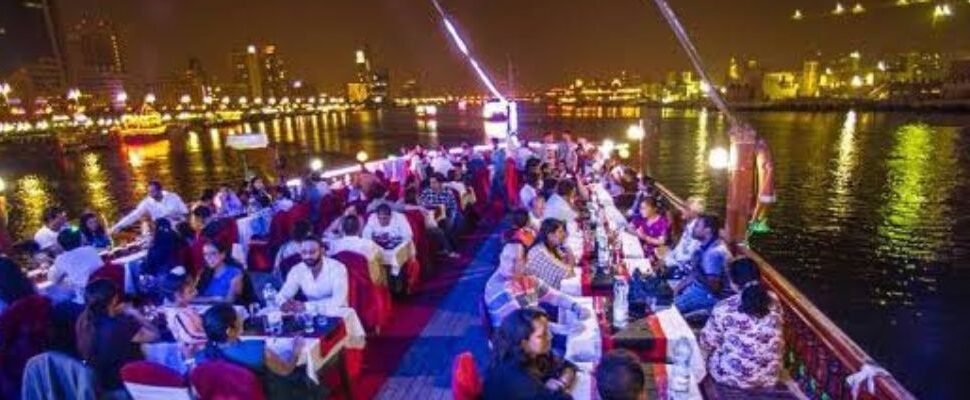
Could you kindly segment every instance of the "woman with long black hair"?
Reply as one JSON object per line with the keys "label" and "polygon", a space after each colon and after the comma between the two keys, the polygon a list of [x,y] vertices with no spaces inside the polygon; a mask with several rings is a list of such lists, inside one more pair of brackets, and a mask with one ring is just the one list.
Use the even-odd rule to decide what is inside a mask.
{"label": "woman with long black hair", "polygon": [[503,320],[494,338],[493,354],[483,387],[483,396],[484,400],[495,399],[572,399],[569,391],[575,384],[577,370],[574,366],[556,357],[550,352],[551,342],[548,317],[543,311],[533,308],[523,308],[514,311]]}
{"label": "woman with long black hair", "polygon": [[548,218],[542,222],[539,233],[533,245],[529,250],[527,259],[526,270],[540,279],[553,288],[559,289],[562,280],[574,276],[575,261],[570,253],[564,247],[566,236],[565,224],[558,219]]}
{"label": "woman with long black hair", "polygon": [[255,373],[260,379],[267,397],[273,399],[315,399],[324,398],[326,390],[322,387],[311,382],[303,370],[297,368],[299,356],[304,350],[304,342],[302,337],[298,336],[293,339],[290,356],[285,358],[277,354],[262,340],[239,340],[243,330],[243,320],[230,304],[217,304],[208,309],[202,316],[203,326],[208,340],[196,358],[199,363],[211,360],[221,360],[242,366]]}
{"label": "woman with long black hair", "polygon": [[75,328],[78,349],[81,356],[93,369],[100,388],[105,392],[108,398],[126,398],[119,372],[122,366],[128,362],[141,359],[140,344],[156,341],[160,336],[158,328],[128,304],[122,302],[120,292],[115,283],[105,279],[98,279],[89,283],[85,289],[85,308],[78,319]]}
{"label": "woman with long black hair", "polygon": [[715,382],[742,389],[772,387],[778,382],[784,345],[782,334],[783,320],[779,301],[763,285],[758,267],[752,259],[741,258],[732,262],[729,268],[729,275],[732,287],[738,293],[717,303],[699,338],[701,347],[708,356],[708,370]]}

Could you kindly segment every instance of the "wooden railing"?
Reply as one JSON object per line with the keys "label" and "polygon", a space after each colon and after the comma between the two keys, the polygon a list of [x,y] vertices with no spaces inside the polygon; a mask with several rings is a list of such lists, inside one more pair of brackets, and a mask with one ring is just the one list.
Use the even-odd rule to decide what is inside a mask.
{"label": "wooden railing", "polygon": [[[874,364],[873,359],[820,310],[800,291],[776,269],[753,250],[743,245],[734,245],[734,254],[749,257],[759,265],[764,283],[777,295],[784,309],[785,333],[785,344],[784,365],[789,375],[798,385],[804,395],[811,399],[828,400],[852,399],[851,389],[846,382],[846,377],[858,371],[866,364]],[[916,398],[892,376],[880,376],[875,379],[875,392],[870,394],[861,389],[858,399],[908,400]],[[686,203],[664,186],[656,184],[660,191],[674,206],[682,209]]]}

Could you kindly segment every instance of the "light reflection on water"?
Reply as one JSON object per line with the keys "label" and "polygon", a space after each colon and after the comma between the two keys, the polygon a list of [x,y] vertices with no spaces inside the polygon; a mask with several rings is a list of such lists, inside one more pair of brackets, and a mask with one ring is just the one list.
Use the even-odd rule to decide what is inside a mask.
{"label": "light reflection on water", "polygon": [[[970,293],[968,216],[970,212],[970,133],[959,128],[970,125],[970,117],[876,113],[801,113],[769,112],[744,115],[773,148],[778,202],[769,213],[770,235],[754,238],[751,243],[877,359],[923,397],[945,397],[947,386],[970,373],[962,354],[970,354],[964,338],[970,336],[970,322],[963,318],[966,293]],[[484,125],[475,110],[456,112],[453,107],[441,107],[436,119],[416,120],[411,110],[369,111],[295,117],[221,128],[194,128],[170,141],[61,155],[38,145],[0,146],[0,174],[8,181],[13,234],[30,237],[39,225],[44,206],[61,203],[75,216],[89,206],[112,220],[144,196],[146,180],[155,177],[190,201],[206,186],[242,179],[242,154],[224,146],[225,135],[254,131],[265,131],[289,169],[303,168],[311,157],[320,157],[328,167],[349,163],[360,149],[374,156],[394,153],[401,145],[455,145],[463,141],[484,142],[487,130],[501,132],[505,124]],[[713,111],[572,106],[550,107],[525,105],[520,122],[529,137],[546,130],[569,129],[578,135],[626,143],[625,129],[640,118],[656,118],[657,132],[649,133],[644,142],[648,169],[677,194],[706,196],[711,211],[723,210],[726,174],[709,170],[706,155],[713,147],[727,147],[725,116]],[[247,151],[247,165],[265,175],[274,175],[274,151]],[[927,339],[932,346],[912,346],[916,337]]]}

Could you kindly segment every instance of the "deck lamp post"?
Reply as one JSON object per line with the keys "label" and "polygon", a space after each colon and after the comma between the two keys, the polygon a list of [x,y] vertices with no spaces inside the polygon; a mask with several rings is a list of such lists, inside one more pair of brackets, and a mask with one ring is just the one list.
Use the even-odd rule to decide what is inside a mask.
{"label": "deck lamp post", "polygon": [[639,160],[639,167],[643,169],[644,158],[644,154],[643,142],[646,135],[643,125],[643,120],[641,119],[638,123],[632,124],[627,128],[626,135],[629,140],[638,142]]}

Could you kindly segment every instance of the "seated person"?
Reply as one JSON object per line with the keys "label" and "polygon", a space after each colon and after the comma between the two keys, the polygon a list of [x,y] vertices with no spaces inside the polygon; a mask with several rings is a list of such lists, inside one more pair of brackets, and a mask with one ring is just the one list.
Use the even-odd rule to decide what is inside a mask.
{"label": "seated person", "polygon": [[[584,308],[569,296],[558,291],[525,271],[525,260],[524,247],[521,243],[513,242],[505,245],[500,256],[500,263],[495,272],[486,283],[484,295],[491,323],[497,327],[503,319],[514,310],[531,307],[538,307],[539,303],[543,303],[569,310],[577,314],[580,319],[586,319],[591,315],[590,311]],[[568,333],[568,328],[553,324],[553,332],[564,334]]]}
{"label": "seated person", "polygon": [[176,340],[179,344],[184,355],[193,356],[207,341],[200,314],[189,304],[195,299],[197,292],[194,281],[183,267],[176,267],[164,276],[159,286],[164,298],[163,305],[167,326]]}
{"label": "seated person", "polygon": [[546,200],[540,193],[532,199],[528,205],[529,209],[530,228],[536,231],[540,230],[543,218]]}
{"label": "seated person", "polygon": [[417,197],[417,191],[414,187],[405,189],[402,208],[406,211],[411,210],[416,210],[421,212],[424,217],[426,230],[426,234],[429,240],[437,244],[440,251],[449,257],[454,258],[461,256],[455,251],[455,247],[451,240],[438,225],[434,217],[434,213],[426,208],[419,205]]}
{"label": "seated person", "polygon": [[155,229],[144,261],[138,269],[140,274],[148,274],[154,276],[163,276],[177,266],[185,264],[189,260],[190,242],[174,229],[168,219],[160,219],[156,221]]}
{"label": "seated person", "polygon": [[343,217],[341,224],[343,233],[342,237],[332,240],[328,244],[328,250],[327,254],[331,256],[343,251],[349,251],[364,256],[368,261],[369,266],[372,279],[376,282],[385,282],[383,270],[381,266],[383,249],[377,243],[370,239],[361,237],[360,219],[355,214]]}
{"label": "seated person", "polygon": [[[322,309],[335,309],[348,307],[348,273],[346,267],[337,260],[324,256],[322,246],[319,240],[311,235],[305,238],[301,243],[300,253],[302,260],[290,270],[278,294],[277,304],[294,304],[292,300],[299,291],[307,300]],[[305,309],[304,303],[296,303],[294,309]]]}
{"label": "seated person", "polygon": [[36,289],[33,283],[27,277],[19,265],[9,258],[5,256],[0,256],[0,314],[5,309],[16,301],[20,299],[36,293]]}
{"label": "seated person", "polygon": [[433,174],[428,180],[428,187],[422,191],[419,197],[419,201],[422,206],[432,209],[443,208],[444,213],[440,223],[441,228],[448,234],[454,234],[459,224],[460,217],[459,208],[454,195],[448,189],[444,187],[445,177],[440,174]]}
{"label": "seated person", "polygon": [[311,222],[307,220],[300,220],[295,223],[290,236],[290,240],[283,244],[277,252],[274,264],[273,274],[281,280],[285,278],[281,266],[284,260],[288,260],[300,254],[300,249],[303,241],[312,234],[313,226]]}
{"label": "seated person", "polygon": [[206,242],[203,247],[203,256],[207,267],[202,273],[198,283],[199,297],[194,300],[195,303],[227,303],[232,304],[241,299],[243,293],[244,279],[244,271],[241,265],[231,257],[230,248],[213,242]]}
{"label": "seated person", "polygon": [[57,246],[57,239],[60,232],[68,226],[67,221],[68,221],[66,212],[58,207],[49,207],[44,210],[42,227],[35,234],[33,240],[39,245],[40,250],[47,251],[52,254],[56,254],[61,251]]}
{"label": "seated person", "polygon": [[486,400],[543,399],[573,399],[569,392],[576,383],[576,368],[571,364],[554,356],[551,352],[551,341],[548,318],[543,311],[532,308],[522,308],[514,311],[505,318],[495,334],[493,352],[483,385],[482,398]]}
{"label": "seated person", "polygon": [[234,217],[245,213],[246,209],[243,202],[229,186],[225,184],[221,186],[216,194],[213,202],[220,217]]}
{"label": "seated person", "polygon": [[82,235],[83,244],[93,247],[100,250],[110,249],[112,245],[111,238],[107,235],[107,231],[100,221],[96,214],[90,212],[82,214],[79,220],[79,229]]}
{"label": "seated person", "polygon": [[657,249],[662,246],[666,245],[667,236],[670,225],[668,219],[663,214],[655,198],[647,197],[642,199],[639,205],[638,213],[632,217],[628,226],[632,233],[638,237],[643,246],[644,254],[649,258],[655,258]]}
{"label": "seated person", "polygon": [[556,193],[550,196],[547,200],[544,211],[543,218],[553,218],[561,221],[565,224],[576,220],[580,216],[575,209],[574,203],[576,196],[576,186],[571,180],[561,180],[556,187]]}
{"label": "seated person", "polygon": [[413,233],[406,217],[402,214],[398,212],[393,212],[391,208],[388,204],[381,204],[376,208],[376,213],[369,216],[363,230],[362,236],[367,239],[370,239],[376,242],[399,239],[403,242],[410,242],[413,237]]}
{"label": "seated person", "polygon": [[112,392],[124,393],[124,387],[119,374],[121,367],[127,363],[141,358],[140,344],[156,341],[160,336],[158,329],[153,323],[142,316],[139,311],[121,300],[121,292],[114,283],[106,279],[97,279],[88,284],[85,290],[85,309],[78,318],[75,329],[79,353],[88,366],[92,368],[101,391],[108,392],[107,398],[118,398]]}
{"label": "seated person", "polygon": [[297,367],[299,356],[304,350],[305,341],[299,334],[293,338],[289,356],[285,358],[273,351],[264,340],[240,340],[243,330],[243,319],[238,315],[233,307],[227,304],[217,304],[207,310],[203,315],[203,324],[208,341],[196,358],[198,363],[214,360],[219,360],[242,366],[256,374],[262,383],[264,393],[268,399],[317,399],[325,397],[325,390],[320,386],[310,381],[303,369]]}
{"label": "seated person", "polygon": [[781,308],[776,298],[762,284],[759,269],[752,259],[742,258],[731,263],[729,270],[731,285],[738,293],[717,303],[699,337],[699,344],[708,357],[707,366],[711,376],[717,383],[743,389],[773,387],[778,383],[784,348],[782,332],[783,324]]}
{"label": "seated person", "polygon": [[238,239],[234,236],[227,235],[228,224],[235,224],[235,220],[231,218],[221,218],[217,217],[211,208],[204,206],[198,206],[192,210],[193,227],[198,233],[198,237],[203,237],[209,240],[219,242],[225,245],[231,246]]}
{"label": "seated person", "polygon": [[563,248],[566,235],[565,224],[557,219],[550,218],[543,221],[537,240],[529,250],[526,267],[527,272],[537,277],[553,288],[559,289],[562,280],[573,277],[575,264],[571,254]]}
{"label": "seated person", "polygon": [[519,192],[519,200],[524,207],[529,207],[534,198],[538,197],[542,189],[542,181],[537,173],[531,173],[527,175],[525,185],[523,185]]}
{"label": "seated person", "polygon": [[620,349],[612,351],[604,356],[597,367],[595,373],[595,380],[598,394],[601,400],[646,400],[647,396],[645,388],[645,375],[638,357],[633,353],[627,350]]}
{"label": "seated person", "polygon": [[693,196],[687,199],[686,208],[680,210],[682,214],[684,225],[683,231],[679,240],[673,248],[664,256],[664,263],[665,267],[682,271],[689,271],[689,264],[695,251],[699,248],[700,244],[692,235],[694,229],[699,219],[698,217],[704,212],[704,200],[697,196]]}
{"label": "seated person", "polygon": [[731,255],[725,244],[719,237],[719,222],[716,216],[709,214],[701,215],[692,232],[693,237],[701,243],[690,263],[691,267],[690,275],[683,279],[674,289],[675,296],[674,304],[682,314],[686,314],[695,311],[712,308],[721,296],[725,287],[723,278]]}
{"label": "seated person", "polygon": [[511,212],[511,227],[507,234],[507,239],[517,241],[521,243],[526,247],[530,247],[534,244],[536,236],[536,231],[531,228],[528,211],[522,209],[518,209]]}
{"label": "seated person", "polygon": [[56,257],[52,266],[48,273],[48,278],[52,284],[68,293],[71,299],[80,304],[84,303],[83,293],[89,277],[94,271],[102,267],[104,263],[98,251],[93,246],[82,246],[82,236],[78,230],[70,228],[62,230],[58,236],[58,245],[65,251]]}

